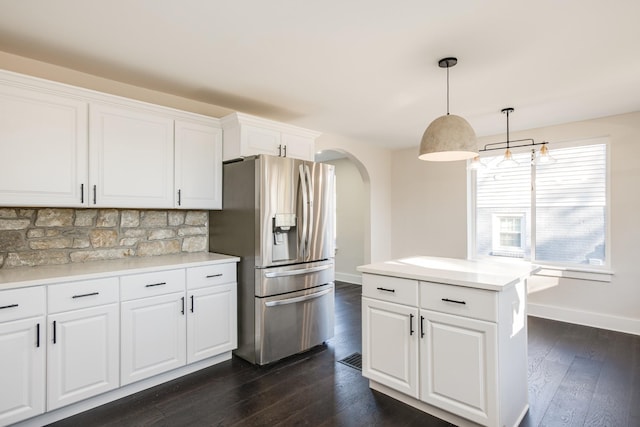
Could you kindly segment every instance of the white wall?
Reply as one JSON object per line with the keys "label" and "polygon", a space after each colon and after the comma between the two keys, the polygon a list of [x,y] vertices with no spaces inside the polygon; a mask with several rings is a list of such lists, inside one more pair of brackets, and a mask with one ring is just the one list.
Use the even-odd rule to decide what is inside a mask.
{"label": "white wall", "polygon": [[365,186],[359,171],[352,160],[345,158],[326,162],[335,166],[336,182],[336,213],[337,235],[336,241],[337,247],[335,262],[336,280],[352,283],[361,284],[361,274],[356,270],[357,266],[364,264],[364,224],[368,209],[366,205]]}
{"label": "white wall", "polygon": [[[511,139],[532,138],[539,142],[543,141],[558,142],[608,136],[611,142],[610,164],[611,170],[611,260],[614,274],[610,283],[570,279],[534,277],[529,282],[529,310],[530,314],[594,326],[640,334],[640,214],[640,112],[512,133]],[[392,258],[415,254],[461,257],[466,257],[466,225],[467,217],[466,194],[466,171],[463,163],[440,164],[419,162],[416,158],[416,149],[393,152],[392,171]],[[504,134],[479,140],[480,146],[505,139]]]}
{"label": "white wall", "polygon": [[357,167],[362,177],[364,184],[365,213],[364,228],[364,263],[378,262],[390,259],[391,255],[391,242],[390,238],[391,218],[391,202],[390,198],[391,192],[391,151],[373,146],[364,142],[337,135],[323,134],[318,139],[316,143],[316,151],[332,150],[344,153]]}

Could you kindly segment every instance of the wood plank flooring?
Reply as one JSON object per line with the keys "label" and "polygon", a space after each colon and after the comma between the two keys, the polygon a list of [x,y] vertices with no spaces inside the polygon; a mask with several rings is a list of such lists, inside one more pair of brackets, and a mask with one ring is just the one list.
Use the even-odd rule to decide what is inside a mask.
{"label": "wood plank flooring", "polygon": [[[237,358],[53,424],[57,427],[72,426],[391,426],[445,426],[449,424],[371,390],[359,371],[336,361],[361,350],[361,286],[336,283],[336,325],[334,338],[304,354],[295,356],[265,367],[257,367]],[[640,426],[640,337],[537,318],[529,318],[529,388],[531,408],[521,427],[546,426]]]}

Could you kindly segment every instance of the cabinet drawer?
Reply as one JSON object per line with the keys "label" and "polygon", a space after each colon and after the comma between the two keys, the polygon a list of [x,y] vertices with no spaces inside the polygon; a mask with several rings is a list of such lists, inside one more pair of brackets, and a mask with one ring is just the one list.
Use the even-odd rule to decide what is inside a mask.
{"label": "cabinet drawer", "polygon": [[486,290],[443,284],[427,282],[420,282],[420,307],[425,309],[489,321],[493,322],[497,322],[497,292]]}
{"label": "cabinet drawer", "polygon": [[120,286],[121,300],[124,301],[147,297],[151,296],[162,295],[185,290],[185,269],[177,269],[175,270],[168,270],[156,272],[130,275],[120,277]]}
{"label": "cabinet drawer", "polygon": [[386,276],[367,274],[363,274],[363,296],[407,305],[416,306],[418,301],[418,281]]}
{"label": "cabinet drawer", "polygon": [[45,286],[8,290],[0,292],[0,322],[9,321],[24,318],[42,315],[45,313]]}
{"label": "cabinet drawer", "polygon": [[101,279],[73,282],[48,286],[48,312],[49,314],[113,303],[118,302],[119,298],[118,281],[117,277],[110,277]]}
{"label": "cabinet drawer", "polygon": [[231,263],[219,264],[197,267],[187,268],[186,272],[187,282],[187,289],[194,289],[221,284],[236,282],[236,262]]}

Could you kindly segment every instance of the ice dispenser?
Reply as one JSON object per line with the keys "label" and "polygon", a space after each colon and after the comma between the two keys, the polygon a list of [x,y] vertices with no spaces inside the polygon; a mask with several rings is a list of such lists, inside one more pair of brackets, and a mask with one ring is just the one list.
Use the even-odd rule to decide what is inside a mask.
{"label": "ice dispenser", "polygon": [[276,214],[273,220],[273,249],[272,251],[273,261],[281,261],[291,259],[295,259],[297,256],[297,232],[296,228],[297,224],[296,214]]}

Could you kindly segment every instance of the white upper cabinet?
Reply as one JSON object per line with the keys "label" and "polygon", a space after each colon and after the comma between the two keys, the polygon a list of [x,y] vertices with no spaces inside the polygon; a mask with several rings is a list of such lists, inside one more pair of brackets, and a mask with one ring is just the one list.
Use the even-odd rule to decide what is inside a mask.
{"label": "white upper cabinet", "polygon": [[49,206],[72,207],[84,206],[87,182],[87,102],[71,97],[61,96],[44,91],[37,91],[25,86],[21,80],[6,79],[4,72],[0,77],[0,158],[3,159],[0,169],[0,206]]}
{"label": "white upper cabinet", "polygon": [[204,209],[209,210],[222,208],[222,130],[212,123],[208,123],[177,120],[175,124],[175,207],[185,209]]}
{"label": "white upper cabinet", "polygon": [[218,119],[93,91],[0,70],[0,158],[5,160],[0,168],[0,206],[90,207],[184,209],[221,209],[222,135]]}
{"label": "white upper cabinet", "polygon": [[264,154],[285,157],[290,157],[313,161],[315,153],[315,139],[321,134],[314,131],[241,113],[233,113],[222,118],[221,121],[224,132],[223,157],[225,161],[253,155]]}
{"label": "white upper cabinet", "polygon": [[124,107],[92,103],[90,107],[90,172],[91,190],[89,206],[147,208],[172,208],[174,203],[173,194],[173,121],[171,117]]}

